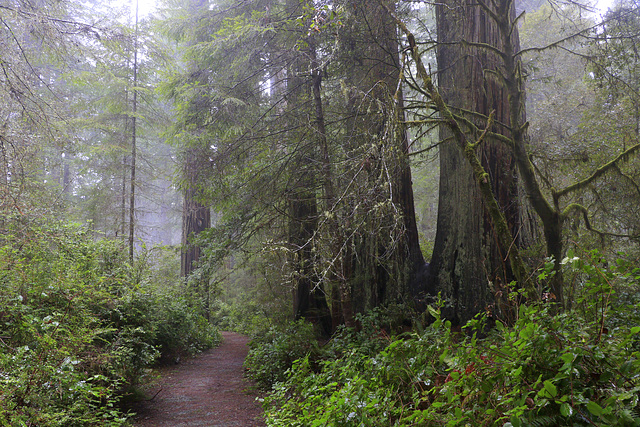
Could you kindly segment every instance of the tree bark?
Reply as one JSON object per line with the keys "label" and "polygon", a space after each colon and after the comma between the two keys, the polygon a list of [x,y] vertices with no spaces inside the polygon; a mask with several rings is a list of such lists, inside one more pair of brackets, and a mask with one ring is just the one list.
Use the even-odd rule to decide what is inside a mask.
{"label": "tree bark", "polygon": [[[533,221],[522,198],[515,161],[511,148],[489,136],[476,150],[492,186],[492,191],[515,239],[509,246],[499,243],[500,238],[495,229],[470,165],[463,156],[458,145],[449,141],[454,137],[447,123],[440,125],[440,174],[439,204],[436,236],[428,283],[428,292],[434,295],[439,292],[453,304],[444,314],[455,322],[462,324],[494,303],[494,294],[502,285],[512,282],[514,275],[507,260],[511,245],[522,245],[529,241],[534,229]],[[509,127],[512,112],[507,89],[495,72],[503,71],[503,60],[496,52],[505,49],[498,25],[479,3],[469,0],[446,0],[435,7],[438,37],[438,87],[443,99],[452,110],[482,129],[493,110],[496,123],[490,131],[510,136]],[[497,7],[507,7],[512,18],[516,12],[511,1],[499,0]],[[512,46],[518,47],[517,26],[511,34]],[[470,139],[475,141],[479,136],[472,134]],[[488,1],[487,7],[498,10]],[[516,114],[524,114],[521,108]]]}
{"label": "tree bark", "polygon": [[[385,5],[375,1],[348,0],[349,10],[353,10],[352,33],[344,37],[343,44],[359,55],[346,72],[348,86],[355,89],[350,102],[353,114],[347,128],[348,144],[355,147],[378,144],[389,153],[387,144],[392,145],[395,155],[394,163],[389,172],[391,202],[397,207],[402,218],[402,235],[396,243],[385,240],[386,236],[372,237],[376,230],[354,242],[357,255],[344,261],[351,264],[351,300],[355,312],[361,312],[392,302],[409,302],[414,296],[410,284],[418,271],[425,263],[420,249],[416,222],[409,154],[409,141],[404,125],[405,117],[402,92],[399,85],[400,71],[399,44],[395,19],[388,13],[384,6],[394,8],[394,2],[383,0]],[[370,176],[373,181],[385,175],[384,169],[387,165],[375,164],[376,159],[372,159]],[[381,260],[391,245],[396,245],[393,256],[385,261]],[[390,130],[392,135],[384,134]]]}

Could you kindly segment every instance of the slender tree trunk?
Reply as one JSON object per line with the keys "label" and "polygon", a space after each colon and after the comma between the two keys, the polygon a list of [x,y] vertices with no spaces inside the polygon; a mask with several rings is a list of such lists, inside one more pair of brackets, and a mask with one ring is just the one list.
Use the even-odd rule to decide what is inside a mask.
{"label": "slender tree trunk", "polygon": [[[127,182],[130,174],[127,154],[123,154],[122,157],[121,195],[120,218],[120,224],[118,228],[118,232],[123,242],[128,242],[127,231]],[[128,146],[131,119],[128,114],[123,114],[123,128],[124,126],[120,142],[124,153]],[[124,102],[128,109],[129,101],[129,91],[128,86],[125,89],[124,98],[125,96]],[[129,57],[127,58],[127,69],[129,69],[131,65]]]}
{"label": "slender tree trunk", "polygon": [[121,210],[120,214],[121,214],[119,231],[120,231],[121,238],[124,242],[126,238],[126,232],[125,234],[126,227],[127,205],[126,207],[127,197],[127,174],[128,170],[127,163],[127,156],[123,154],[122,159],[122,172],[121,195]]}
{"label": "slender tree trunk", "polygon": [[[296,319],[305,318],[319,327],[323,334],[327,335],[331,334],[331,318],[325,292],[324,282],[315,274],[314,239],[318,226],[318,208],[316,195],[317,183],[317,167],[320,148],[314,143],[325,138],[324,121],[321,100],[316,98],[316,90],[319,98],[319,81],[317,89],[315,77],[310,80],[301,77],[309,65],[300,53],[296,52],[287,71],[286,82],[286,91],[291,115],[294,121],[303,121],[307,117],[316,117],[311,126],[314,132],[310,138],[295,131],[291,132],[291,146],[294,150],[291,173],[294,177],[294,186],[291,191],[289,205],[290,218],[289,225],[289,242],[294,251],[291,262],[294,268],[294,314]],[[300,6],[296,0],[289,3],[289,10],[293,12]],[[315,50],[310,42],[313,51],[310,55],[313,69],[315,65]],[[303,117],[299,116],[300,110],[304,112]],[[309,102],[311,98],[315,102]]]}
{"label": "slender tree trunk", "polygon": [[[396,140],[399,145],[399,172],[397,180],[397,187],[393,194],[393,202],[402,208],[405,232],[404,239],[399,248],[399,257],[405,260],[408,271],[408,279],[404,281],[405,286],[411,284],[411,288],[402,289],[401,295],[415,298],[419,297],[422,290],[415,283],[417,276],[426,264],[420,246],[415,207],[411,169],[409,158],[409,138],[404,123],[406,119],[404,109],[403,93],[400,85],[395,95],[397,118],[398,122]],[[395,62],[399,64],[399,57],[396,49],[392,51]]]}
{"label": "slender tree trunk", "polygon": [[[311,61],[311,81],[314,116],[313,124],[315,133],[315,138],[319,146],[320,151],[321,177],[324,200],[323,208],[325,212],[333,212],[335,207],[335,189],[329,145],[326,132],[322,94],[322,72],[317,56],[317,49],[314,38],[309,38],[309,57]],[[336,234],[329,236],[331,240],[329,245],[332,267],[326,280],[330,287],[331,313],[331,330],[335,331],[340,324],[344,323],[351,328],[355,324],[349,296],[350,292],[348,284],[344,279],[343,269],[344,265],[341,254],[342,243],[335,215],[330,215],[324,220],[328,222],[327,228]]]}
{"label": "slender tree trunk", "polygon": [[137,95],[138,73],[138,2],[136,0],[134,53],[133,70],[133,98],[132,121],[132,134],[131,157],[130,193],[129,210],[129,237],[128,241],[129,247],[129,257],[131,262],[133,262],[134,256],[134,242],[135,220],[135,200],[136,178],[137,143]]}

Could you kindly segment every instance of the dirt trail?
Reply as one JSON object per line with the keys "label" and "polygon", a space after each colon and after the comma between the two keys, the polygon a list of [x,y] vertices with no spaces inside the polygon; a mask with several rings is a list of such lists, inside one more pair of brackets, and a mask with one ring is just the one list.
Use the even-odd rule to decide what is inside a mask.
{"label": "dirt trail", "polygon": [[154,398],[143,403],[137,410],[138,414],[135,425],[141,427],[185,427],[189,426],[224,427],[260,427],[265,425],[261,418],[262,411],[253,394],[247,394],[246,389],[251,385],[243,376],[242,364],[248,352],[246,337],[230,332],[222,332],[224,341],[221,345],[181,364],[164,370],[157,386],[148,391],[151,396],[158,393]]}

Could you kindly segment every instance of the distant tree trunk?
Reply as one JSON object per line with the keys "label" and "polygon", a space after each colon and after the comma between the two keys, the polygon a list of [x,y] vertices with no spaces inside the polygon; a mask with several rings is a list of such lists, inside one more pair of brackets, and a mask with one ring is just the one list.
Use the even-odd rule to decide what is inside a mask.
{"label": "distant tree trunk", "polygon": [[131,262],[133,262],[134,256],[134,239],[135,217],[135,196],[136,182],[137,136],[137,129],[136,125],[137,119],[137,107],[138,61],[138,1],[136,1],[134,47],[133,76],[133,93],[132,126],[131,164],[129,214],[129,237],[128,241],[129,247],[129,257]]}
{"label": "distant tree trunk", "polygon": [[[71,160],[65,157],[63,160],[63,167],[62,186],[62,190],[65,195],[71,194],[71,171],[69,161]],[[69,156],[69,154],[66,155]]]}
{"label": "distant tree trunk", "polygon": [[203,166],[205,160],[209,159],[201,152],[196,148],[192,148],[187,151],[184,161],[184,177],[186,182],[184,192],[182,220],[182,241],[181,264],[181,276],[185,278],[189,276],[195,267],[200,257],[201,249],[199,245],[194,242],[197,235],[211,226],[211,217],[210,208],[201,203],[200,198],[201,192],[200,188],[198,168]]}
{"label": "distant tree trunk", "polygon": [[[499,287],[514,279],[507,260],[509,248],[500,245],[470,166],[455,143],[448,140],[453,136],[448,125],[441,125],[440,130],[440,176],[439,204],[436,236],[430,270],[428,289],[434,296],[438,291],[454,305],[445,314],[457,323],[463,324],[477,313],[486,309],[494,302],[495,289],[491,289],[490,282]],[[454,112],[474,112],[486,117],[495,110],[495,132],[510,135],[504,124],[510,124],[510,108],[506,88],[491,72],[501,69],[502,59],[492,52],[460,42],[481,43],[502,50],[502,40],[496,24],[478,3],[468,0],[446,0],[436,6],[436,19],[439,45],[437,51],[439,92]],[[513,244],[520,245],[529,240],[534,227],[519,186],[514,157],[511,150],[502,143],[489,139],[482,144],[478,154],[491,181],[495,197],[506,218],[512,235],[517,237]],[[486,119],[468,114],[467,118],[482,129],[486,123]],[[496,3],[503,8],[510,4],[512,17],[515,12],[513,3],[500,0]],[[517,26],[512,34],[513,46],[519,46]]]}

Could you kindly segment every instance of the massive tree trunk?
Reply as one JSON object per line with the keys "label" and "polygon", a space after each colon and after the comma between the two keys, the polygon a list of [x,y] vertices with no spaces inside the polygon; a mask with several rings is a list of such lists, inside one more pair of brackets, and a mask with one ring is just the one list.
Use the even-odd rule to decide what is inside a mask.
{"label": "massive tree trunk", "polygon": [[[381,157],[367,153],[362,162],[365,168],[369,168],[369,185],[381,185],[379,180],[389,179],[382,187],[390,192],[389,197],[401,216],[402,233],[397,242],[385,235],[386,229],[374,229],[367,233],[355,233],[362,236],[354,242],[355,252],[351,260],[347,260],[351,265],[351,299],[354,311],[360,312],[391,302],[409,301],[412,297],[409,286],[415,274],[424,264],[419,245],[414,205],[411,172],[408,157],[409,146],[407,134],[404,128],[403,96],[399,86],[400,72],[399,45],[395,20],[378,1],[349,0],[348,5],[352,11],[351,32],[343,37],[343,45],[359,56],[347,70],[345,79],[352,96],[348,102],[354,117],[348,122],[347,137],[347,146],[351,148],[377,145]],[[389,163],[390,158],[380,159],[394,152],[393,165]],[[391,217],[386,225],[391,229]],[[395,3],[386,1],[392,8]]]}
{"label": "massive tree trunk", "polygon": [[[440,182],[437,230],[433,256],[431,261],[428,291],[434,295],[439,292],[452,303],[444,314],[458,323],[463,323],[479,312],[492,307],[496,291],[514,278],[507,260],[510,248],[500,244],[471,168],[456,144],[449,141],[452,136],[450,127],[444,123],[440,128]],[[465,115],[468,120],[482,129],[486,126],[488,116],[495,110],[494,132],[509,135],[510,107],[506,89],[494,71],[503,70],[503,61],[497,54],[481,45],[487,45],[502,51],[502,39],[496,23],[479,3],[469,0],[446,0],[436,6],[438,41],[437,57],[439,90],[443,98],[455,113]],[[503,143],[488,138],[477,150],[492,184],[494,195],[505,216],[516,245],[521,245],[529,239],[533,229],[532,221],[521,196],[515,162],[511,149]],[[513,3],[501,0],[496,4],[508,13],[514,15]],[[511,35],[513,47],[519,46],[517,26]],[[493,2],[486,2],[487,7],[492,8]],[[500,13],[495,7],[492,12]]]}

